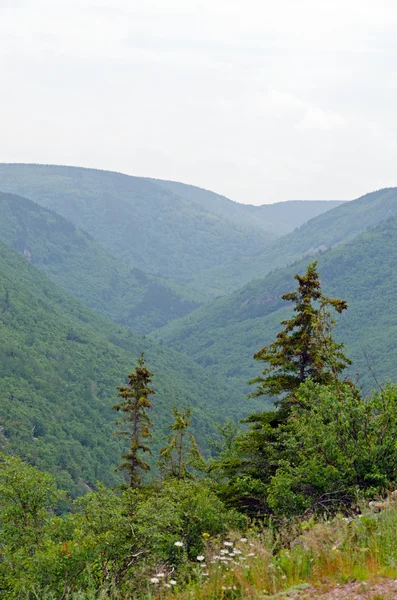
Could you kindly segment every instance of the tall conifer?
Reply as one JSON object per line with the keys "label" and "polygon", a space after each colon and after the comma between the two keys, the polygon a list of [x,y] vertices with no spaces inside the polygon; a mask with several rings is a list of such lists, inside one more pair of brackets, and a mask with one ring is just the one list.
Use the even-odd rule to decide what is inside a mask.
{"label": "tall conifer", "polygon": [[138,487],[141,482],[141,472],[150,471],[150,466],[141,456],[150,451],[147,441],[151,436],[152,423],[147,412],[151,407],[150,396],[156,393],[150,386],[153,374],[146,367],[146,362],[142,354],[134,371],[128,375],[128,385],[118,387],[121,401],[112,407],[123,414],[117,422],[121,429],[115,434],[129,438],[129,450],[122,455],[123,461],[115,470],[125,470],[127,474],[129,487]]}
{"label": "tall conifer", "polygon": [[268,363],[262,375],[250,382],[260,384],[252,396],[271,395],[291,395],[308,378],[319,384],[327,384],[337,377],[351,362],[343,353],[343,344],[336,343],[333,339],[331,329],[335,323],[331,313],[331,309],[341,314],[347,307],[346,301],[327,297],[323,294],[317,269],[317,262],[308,265],[305,275],[294,275],[299,284],[296,290],[283,295],[282,299],[295,304],[293,318],[280,322],[285,327],[277,336],[274,342],[263,348],[254,355],[254,359]]}

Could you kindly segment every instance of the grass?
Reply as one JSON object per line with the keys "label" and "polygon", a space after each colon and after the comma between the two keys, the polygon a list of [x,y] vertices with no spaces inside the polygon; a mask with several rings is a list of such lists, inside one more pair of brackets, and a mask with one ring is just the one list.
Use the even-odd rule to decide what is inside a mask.
{"label": "grass", "polygon": [[188,598],[194,600],[256,600],[283,596],[283,592],[302,589],[310,586],[342,584],[352,581],[363,581],[397,577],[397,504],[378,514],[368,512],[351,520],[338,517],[331,521],[311,522],[289,525],[281,532],[269,530],[253,534],[245,541],[234,538],[232,547],[221,547],[216,543],[209,543],[206,559],[207,568],[194,580],[179,589],[169,591],[161,590],[156,597],[168,600],[179,600]]}
{"label": "grass", "polygon": [[[228,540],[208,539],[204,560],[198,560],[196,565],[186,571],[185,578],[183,572],[176,573],[169,569],[169,574],[153,585],[148,581],[148,600],[259,600],[282,599],[311,587],[326,589],[337,584],[341,585],[351,582],[374,582],[397,578],[397,501],[378,514],[369,510],[351,520],[339,516],[330,521],[286,522],[283,527],[252,531],[245,537],[232,533]],[[125,596],[116,591],[100,591],[94,590],[67,595],[64,600],[132,600],[145,598],[143,590],[135,594]],[[389,595],[377,594],[371,600],[389,600]],[[176,578],[178,585],[167,587],[167,581]],[[39,600],[55,600],[54,596],[49,595]],[[167,573],[167,565],[162,565],[161,570]]]}

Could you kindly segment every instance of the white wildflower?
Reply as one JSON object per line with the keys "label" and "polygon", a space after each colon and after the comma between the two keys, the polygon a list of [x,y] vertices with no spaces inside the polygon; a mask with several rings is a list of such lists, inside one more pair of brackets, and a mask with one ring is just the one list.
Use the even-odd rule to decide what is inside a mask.
{"label": "white wildflower", "polygon": [[171,585],[175,585],[177,584],[176,580],[172,579],[170,581],[169,579],[169,584]]}
{"label": "white wildflower", "polygon": [[248,541],[247,538],[244,537],[240,539],[240,542],[245,543]]}
{"label": "white wildflower", "polygon": [[173,544],[178,547],[183,547],[183,542],[179,541],[178,541]]}
{"label": "white wildflower", "polygon": [[159,579],[156,577],[152,577],[150,580],[151,583],[155,584],[159,583]]}
{"label": "white wildflower", "polygon": [[225,541],[224,544],[224,546],[232,547],[234,545],[232,544],[234,543]]}
{"label": "white wildflower", "polygon": [[198,561],[200,562],[205,560],[205,557],[203,555],[199,555],[198,557],[197,555],[197,561]]}

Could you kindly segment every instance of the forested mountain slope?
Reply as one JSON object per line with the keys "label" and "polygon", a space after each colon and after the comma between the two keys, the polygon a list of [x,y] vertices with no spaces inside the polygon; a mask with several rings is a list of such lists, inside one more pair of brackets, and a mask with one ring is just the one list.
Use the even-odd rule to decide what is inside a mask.
{"label": "forested mountain slope", "polygon": [[90,307],[116,322],[130,327],[139,333],[147,333],[152,329],[165,325],[168,321],[185,315],[198,306],[197,299],[187,293],[178,284],[166,282],[147,275],[139,269],[130,267],[119,258],[111,254],[101,246],[91,237],[57,214],[36,204],[30,200],[16,195],[0,193],[0,239],[19,252],[25,254],[32,264],[48,273],[54,281]]}
{"label": "forested mountain slope", "polygon": [[155,375],[153,382],[156,392],[151,416],[156,426],[157,447],[172,419],[171,406],[192,405],[194,430],[201,447],[205,448],[207,437],[216,431],[215,423],[229,416],[239,417],[244,411],[242,397],[228,382],[214,377],[193,361],[171,349],[124,329],[101,317],[70,296],[21,256],[0,241],[0,408],[1,448],[9,454],[13,452],[55,475],[63,487],[77,494],[86,484],[93,485],[98,479],[115,486],[118,480],[113,468],[120,462],[121,444],[114,436],[115,416],[111,408],[117,396],[116,386],[124,383],[143,350]]}
{"label": "forested mountain slope", "polygon": [[277,237],[274,233],[264,231],[259,228],[250,230],[211,212],[194,202],[186,200],[146,179],[90,169],[37,165],[13,165],[1,164],[0,169],[0,190],[22,195],[60,214],[91,235],[105,247],[122,258],[125,262],[146,272],[188,284],[195,279],[196,288],[208,292],[200,283],[200,274],[203,270],[238,259],[242,256],[253,257]]}
{"label": "forested mountain slope", "polygon": [[387,188],[367,194],[353,201],[346,202],[310,220],[291,233],[280,238],[253,258],[248,259],[242,255],[241,260],[215,267],[200,275],[201,284],[213,285],[213,281],[219,281],[219,285],[232,290],[244,285],[253,279],[263,277],[273,269],[285,266],[305,256],[310,256],[352,239],[360,233],[397,214],[397,188]]}
{"label": "forested mountain slope", "polygon": [[259,206],[234,202],[224,196],[215,193],[198,187],[177,182],[152,179],[156,184],[169,190],[186,199],[201,205],[209,211],[223,216],[229,220],[254,228],[260,227],[267,231],[271,230],[279,235],[283,235],[292,231],[307,221],[339,205],[342,201],[291,201],[266,204]]}
{"label": "forested mountain slope", "polygon": [[[337,337],[346,344],[348,353],[354,361],[352,372],[359,372],[360,380],[367,389],[375,385],[371,369],[381,382],[391,379],[397,382],[397,219],[390,219],[356,238],[352,242],[317,255],[319,270],[325,294],[348,300],[349,307],[345,314],[338,319]],[[189,354],[212,373],[222,374],[228,377],[241,389],[245,388],[247,380],[256,375],[261,365],[251,358],[254,352],[273,340],[280,327],[279,323],[289,311],[288,305],[279,298],[282,294],[295,288],[294,273],[303,271],[313,257],[307,257],[294,265],[274,272],[263,279],[254,281],[242,289],[198,309],[190,315],[160,330],[157,335],[173,347]]]}

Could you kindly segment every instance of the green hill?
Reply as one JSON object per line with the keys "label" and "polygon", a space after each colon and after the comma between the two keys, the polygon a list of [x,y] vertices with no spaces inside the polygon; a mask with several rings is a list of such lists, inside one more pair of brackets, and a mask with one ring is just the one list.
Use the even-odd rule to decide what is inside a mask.
{"label": "green hill", "polygon": [[309,257],[344,242],[351,240],[360,233],[397,214],[397,188],[389,188],[370,193],[353,201],[346,202],[310,220],[292,232],[278,239],[269,247],[258,253],[255,257],[249,258],[243,256],[238,260],[220,266],[216,266],[200,274],[201,285],[214,286],[214,280],[223,289],[231,291],[246,284],[253,279],[263,277],[276,268],[285,266],[305,256]]}
{"label": "green hill", "polygon": [[154,179],[150,179],[156,184],[173,192],[181,197],[203,206],[206,210],[222,216],[229,220],[255,229],[260,228],[282,235],[290,232],[307,221],[339,205],[343,201],[289,201],[257,206],[234,202],[224,196],[215,193],[198,187],[181,183]]}
{"label": "green hill", "polygon": [[187,284],[195,280],[195,289],[210,294],[212,290],[200,284],[200,271],[235,260],[242,256],[253,257],[276,238],[276,234],[258,229],[250,230],[211,212],[196,203],[184,199],[149,180],[110,172],[79,168],[38,165],[13,165],[1,164],[0,169],[0,191],[21,195],[57,212],[88,233],[98,242],[132,266],[151,274]]}
{"label": "green hill", "polygon": [[169,283],[148,275],[139,269],[130,267],[117,257],[112,255],[88,235],[54,212],[44,208],[25,198],[0,192],[0,239],[19,252],[25,254],[32,264],[44,271],[58,284],[88,305],[117,323],[128,326],[140,333],[146,333],[190,312],[198,306],[197,298],[188,293],[175,283]]}
{"label": "green hill", "polygon": [[194,429],[201,447],[205,449],[208,435],[214,435],[215,423],[229,416],[237,417],[244,412],[242,397],[227,381],[213,377],[193,361],[175,351],[120,327],[101,317],[67,294],[21,256],[0,241],[0,404],[1,448],[8,453],[15,453],[43,469],[55,474],[60,484],[75,494],[100,479],[109,485],[117,484],[118,479],[113,470],[120,460],[121,444],[112,434],[115,428],[115,416],[111,409],[116,397],[116,386],[124,382],[141,352],[145,351],[150,368],[155,372],[154,385],[157,392],[153,404],[152,418],[157,428],[157,445],[171,419],[171,406],[191,405],[194,410]]}
{"label": "green hill", "polygon": [[[340,340],[346,343],[348,353],[354,361],[353,372],[359,372],[360,380],[366,389],[376,385],[372,373],[382,382],[391,379],[397,382],[397,303],[397,219],[390,220],[362,234],[349,244],[338,246],[317,256],[323,287],[326,294],[348,300],[349,309],[338,321],[337,334]],[[226,376],[241,390],[249,390],[246,381],[258,373],[261,366],[252,359],[253,353],[272,340],[280,329],[279,322],[288,314],[289,308],[280,298],[281,294],[294,288],[293,274],[303,272],[311,257],[302,260],[294,265],[274,272],[263,279],[254,281],[242,289],[202,307],[186,317],[169,325],[156,333],[167,344],[190,355],[211,373]]]}

